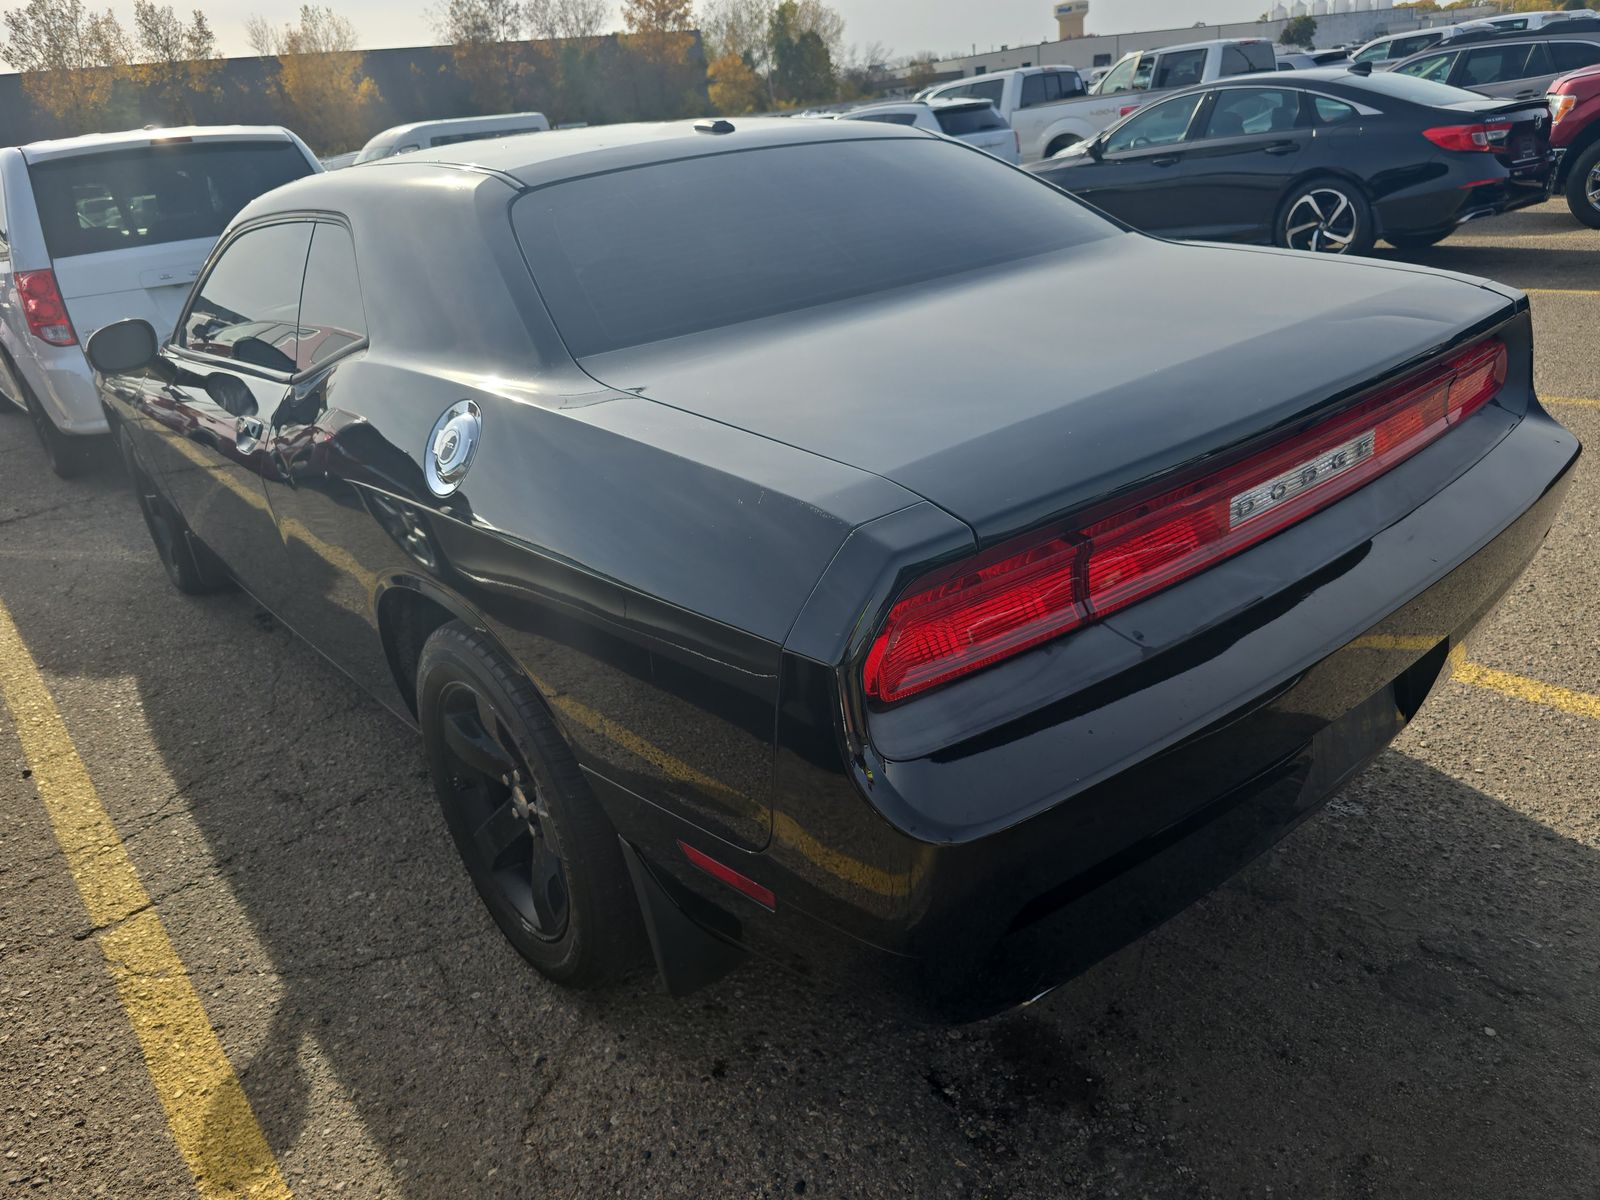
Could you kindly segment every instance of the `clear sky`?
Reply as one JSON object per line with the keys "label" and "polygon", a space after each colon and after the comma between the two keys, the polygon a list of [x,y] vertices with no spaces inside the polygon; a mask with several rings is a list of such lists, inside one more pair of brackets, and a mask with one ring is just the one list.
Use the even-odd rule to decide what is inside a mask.
{"label": "clear sky", "polygon": [[[893,57],[931,49],[939,54],[998,46],[1054,39],[1052,0],[831,0],[846,20],[846,42],[864,45],[881,41]],[[1270,0],[1092,0],[1086,29],[1092,33],[1110,33],[1252,19],[1270,5]],[[432,0],[322,0],[351,18],[360,32],[365,46],[373,48],[432,42]],[[197,6],[207,10],[226,54],[249,53],[243,30],[245,19],[255,11],[273,20],[288,21],[297,11],[301,0],[174,0],[180,12]],[[126,20],[131,19],[131,2],[112,1],[111,6]],[[19,6],[12,0],[0,0],[0,11]],[[90,7],[100,7],[104,0],[91,0]]]}

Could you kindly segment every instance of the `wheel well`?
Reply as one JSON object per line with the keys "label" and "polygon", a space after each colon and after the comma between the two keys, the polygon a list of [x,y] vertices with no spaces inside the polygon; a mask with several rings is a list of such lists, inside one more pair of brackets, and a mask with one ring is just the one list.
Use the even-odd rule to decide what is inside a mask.
{"label": "wheel well", "polygon": [[[1350,187],[1366,201],[1374,228],[1380,225],[1375,198],[1363,180],[1354,175],[1334,169],[1319,169],[1307,172],[1295,179],[1282,193],[1282,198],[1274,213],[1273,224],[1274,231],[1283,215],[1291,197],[1308,184],[1320,180],[1333,180]],[[1377,231],[1381,237],[1381,228]]]}
{"label": "wheel well", "polygon": [[1562,158],[1560,171],[1558,175],[1557,186],[1564,186],[1569,178],[1573,163],[1594,144],[1600,140],[1600,116],[1591,121],[1584,131],[1570,144]]}
{"label": "wheel well", "polygon": [[1056,135],[1048,142],[1045,152],[1045,158],[1049,157],[1063,149],[1080,142],[1084,139],[1078,135],[1070,132]]}
{"label": "wheel well", "polygon": [[417,668],[423,646],[432,633],[445,624],[456,619],[456,615],[441,604],[409,588],[397,587],[389,590],[381,599],[378,614],[379,627],[386,655],[397,687],[413,715],[417,712]]}

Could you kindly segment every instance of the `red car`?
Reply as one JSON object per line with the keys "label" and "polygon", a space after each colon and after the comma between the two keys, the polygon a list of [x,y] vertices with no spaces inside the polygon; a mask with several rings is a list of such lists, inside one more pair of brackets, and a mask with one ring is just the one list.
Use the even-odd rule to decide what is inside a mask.
{"label": "red car", "polygon": [[1552,146],[1560,156],[1555,187],[1563,190],[1570,208],[1579,221],[1593,228],[1600,228],[1600,65],[1564,75],[1552,84],[1547,95],[1554,121],[1551,136]]}

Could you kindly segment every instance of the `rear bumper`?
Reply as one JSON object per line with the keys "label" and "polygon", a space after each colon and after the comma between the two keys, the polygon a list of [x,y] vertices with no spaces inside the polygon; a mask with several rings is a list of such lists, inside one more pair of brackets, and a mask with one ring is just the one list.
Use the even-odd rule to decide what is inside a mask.
{"label": "rear bumper", "polygon": [[[814,747],[808,763],[780,761],[780,807],[768,853],[748,859],[751,872],[780,897],[777,913],[737,920],[723,932],[805,967],[870,979],[944,1019],[972,1019],[1027,1000],[1069,979],[1225,880],[1297,825],[1387,746],[1450,667],[1450,657],[1525,569],[1553,522],[1580,447],[1535,405],[1521,418],[1497,408],[1451,435],[1475,461],[1468,468],[1417,459],[1391,474],[1406,514],[1320,571],[1310,571],[1292,595],[1255,602],[1194,639],[1152,655],[1071,700],[915,760],[870,759],[853,814],[821,793]],[[1279,564],[1249,564],[1247,554],[1208,573],[1218,595],[1238,591],[1332,534],[1314,518],[1275,546]],[[1165,618],[1147,602],[1137,621],[1155,644]],[[1190,611],[1210,600],[1179,588],[1167,596]],[[1018,816],[1019,796],[1043,800]],[[1429,469],[1453,472],[1442,486]],[[860,813],[862,793],[876,812]]]}
{"label": "rear bumper", "polygon": [[1430,234],[1451,229],[1470,221],[1546,202],[1556,177],[1557,163],[1554,154],[1543,161],[1508,170],[1488,155],[1462,155],[1454,157],[1488,160],[1484,163],[1452,163],[1450,175],[1422,189],[1409,190],[1383,199],[1376,204],[1381,234]]}
{"label": "rear bumper", "polygon": [[30,338],[28,344],[13,355],[18,369],[39,403],[62,432],[77,435],[106,434],[108,426],[94,383],[94,377],[80,345],[54,347]]}

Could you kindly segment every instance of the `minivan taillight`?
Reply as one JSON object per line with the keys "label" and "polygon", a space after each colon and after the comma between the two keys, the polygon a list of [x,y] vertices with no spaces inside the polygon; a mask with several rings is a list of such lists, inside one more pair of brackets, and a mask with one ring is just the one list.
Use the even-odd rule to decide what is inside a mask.
{"label": "minivan taillight", "polygon": [[893,604],[864,661],[863,684],[868,697],[884,703],[898,701],[988,666],[1141,600],[1238,553],[1337,501],[1421,450],[1495,397],[1507,377],[1507,350],[1502,340],[1492,339],[1457,353],[1292,437],[1224,467],[1125,502],[1099,519],[1014,542],[916,582]]}
{"label": "minivan taillight", "polygon": [[1424,137],[1445,150],[1495,152],[1505,149],[1513,122],[1485,123],[1434,127],[1423,130]]}
{"label": "minivan taillight", "polygon": [[51,345],[60,346],[74,345],[77,339],[52,269],[17,272],[15,278],[27,326],[33,336]]}

